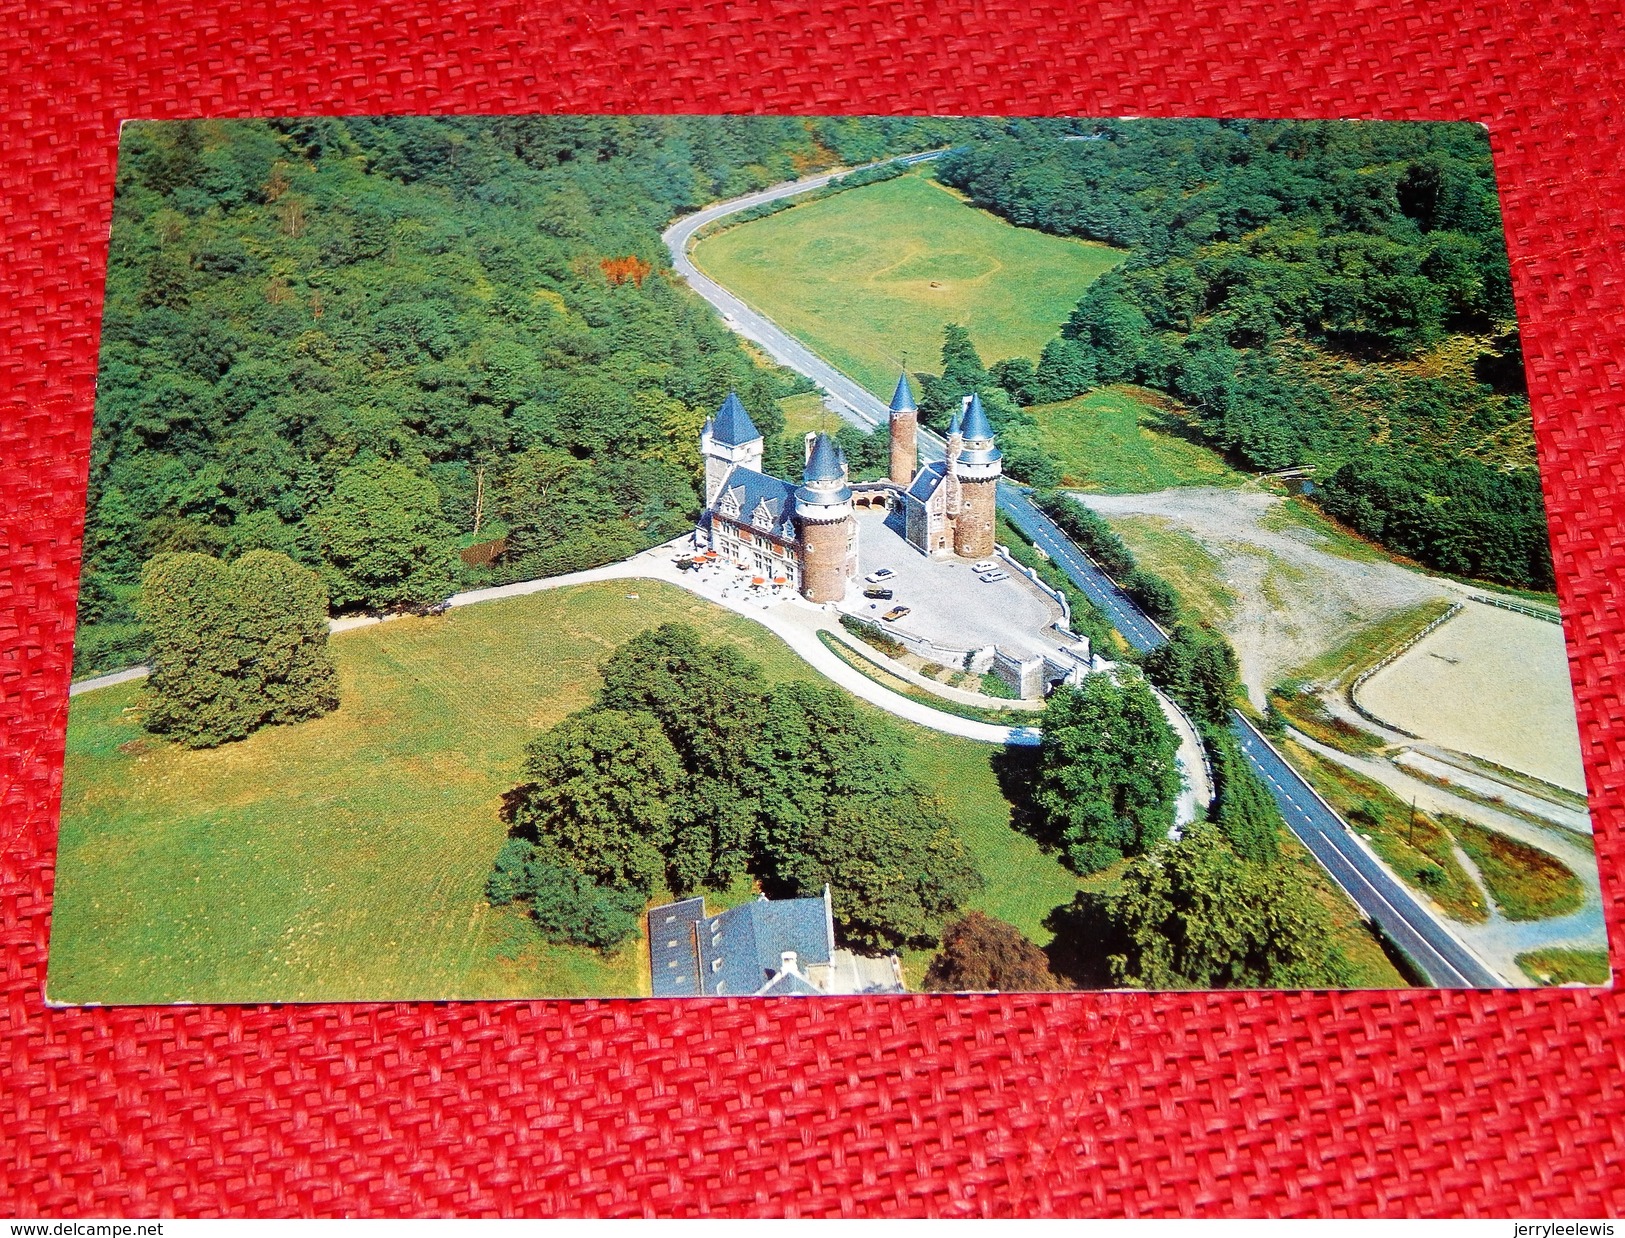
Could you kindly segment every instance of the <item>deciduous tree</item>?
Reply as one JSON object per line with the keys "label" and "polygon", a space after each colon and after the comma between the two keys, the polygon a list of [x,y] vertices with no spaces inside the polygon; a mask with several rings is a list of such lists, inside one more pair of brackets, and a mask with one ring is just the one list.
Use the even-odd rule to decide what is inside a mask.
{"label": "deciduous tree", "polygon": [[943,930],[941,947],[930,963],[923,985],[928,992],[1053,991],[1071,987],[1051,971],[1047,956],[1016,927],[975,910]]}
{"label": "deciduous tree", "polygon": [[1037,772],[1032,794],[1042,833],[1055,840],[1077,872],[1089,873],[1155,845],[1173,827],[1175,802],[1180,788],[1176,738],[1147,685],[1132,670],[1087,675],[1079,686],[1057,688],[1044,711]]}
{"label": "deciduous tree", "polygon": [[1179,841],[1167,841],[1130,863],[1113,894],[1080,893],[1072,907],[1055,919],[1063,953],[1078,965],[1083,983],[1155,989],[1254,987],[1340,987],[1352,981],[1347,959],[1333,939],[1327,914],[1289,871],[1278,866],[1252,864],[1240,858],[1212,825],[1201,823],[1188,827]]}
{"label": "deciduous tree", "polygon": [[543,858],[583,874],[597,885],[647,895],[665,876],[665,852],[672,840],[672,797],[680,785],[683,771],[677,754],[652,714],[591,707],[566,718],[528,746],[523,772],[528,781],[514,808],[513,821],[520,835],[535,843]]}
{"label": "deciduous tree", "polygon": [[454,531],[441,515],[439,495],[432,481],[403,464],[376,459],[341,470],[333,492],[312,518],[323,563],[321,571],[334,607],[378,609],[409,602],[438,601],[452,592],[455,568]]}
{"label": "deciduous tree", "polygon": [[208,747],[243,738],[265,724],[296,722],[323,714],[337,705],[337,675],[327,649],[326,596],[316,575],[280,554],[254,550],[233,564],[193,552],[160,554],[149,561],[143,573],[139,609],[152,637],[152,673],[148,681],[147,728],[194,747]]}

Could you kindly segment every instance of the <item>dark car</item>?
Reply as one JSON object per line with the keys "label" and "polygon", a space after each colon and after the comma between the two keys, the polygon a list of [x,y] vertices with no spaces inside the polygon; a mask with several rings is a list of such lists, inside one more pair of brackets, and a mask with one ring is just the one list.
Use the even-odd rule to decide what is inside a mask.
{"label": "dark car", "polygon": [[875,587],[863,589],[863,596],[868,599],[875,600],[892,600],[894,595],[893,590],[887,588]]}

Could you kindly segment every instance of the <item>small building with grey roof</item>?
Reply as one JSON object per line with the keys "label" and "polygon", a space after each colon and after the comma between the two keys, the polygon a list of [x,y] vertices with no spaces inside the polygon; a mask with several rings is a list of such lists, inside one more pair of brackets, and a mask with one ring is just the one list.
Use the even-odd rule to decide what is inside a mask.
{"label": "small building with grey roof", "polygon": [[806,996],[905,992],[900,963],[895,954],[873,959],[836,946],[829,887],[820,898],[769,899],[765,897],[710,915],[701,896],[652,908],[647,915],[652,993],[660,997],[769,995]]}

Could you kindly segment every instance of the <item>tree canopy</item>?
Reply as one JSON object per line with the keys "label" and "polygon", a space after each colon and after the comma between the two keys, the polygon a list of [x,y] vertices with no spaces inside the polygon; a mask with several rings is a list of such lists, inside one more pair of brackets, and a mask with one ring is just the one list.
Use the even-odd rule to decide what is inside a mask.
{"label": "tree canopy", "polygon": [[1047,955],[1013,926],[980,912],[973,911],[944,930],[941,949],[931,960],[923,986],[929,992],[990,992],[1054,991],[1070,987],[1050,969]]}
{"label": "tree canopy", "polygon": [[[861,715],[841,690],[799,682],[768,687],[759,667],[725,644],[707,644],[688,626],[669,624],[637,634],[605,660],[599,700],[533,741],[514,800],[513,833],[487,888],[494,902],[526,901],[539,925],[556,940],[585,940],[588,913],[616,925],[602,891],[642,898],[663,887],[679,894],[725,887],[749,872],[775,897],[818,896],[830,885],[837,928],[847,943],[866,949],[934,943],[939,930],[980,882],[974,864],[939,803],[905,776],[893,730]],[[571,885],[536,864],[567,868],[593,888]],[[544,885],[553,911],[545,925],[537,909]]]}
{"label": "tree canopy", "polygon": [[144,721],[148,729],[200,749],[243,738],[264,725],[299,722],[326,713],[338,704],[337,674],[327,650],[327,598],[317,575],[275,552],[251,551],[232,564],[197,552],[159,554],[143,570],[139,600],[140,613],[151,634],[153,658]]}
{"label": "tree canopy", "polygon": [[940,178],[1017,224],[1128,247],[1132,256],[1086,289],[1060,336],[1047,345],[1033,375],[999,362],[991,371],[1022,404],[1070,398],[1097,384],[1136,382],[1178,397],[1207,441],[1258,471],[1315,465],[1317,497],[1327,511],[1375,540],[1437,568],[1525,587],[1551,588],[1552,576],[1508,266],[1487,138],[1479,125],[1459,124],[1143,120],[1123,122],[1019,121],[997,140],[962,145],[940,161]]}
{"label": "tree canopy", "polygon": [[1128,855],[1140,854],[1165,837],[1174,825],[1175,805],[1181,784],[1177,739],[1145,682],[1132,669],[1089,675],[1077,687],[1059,686],[1046,705],[1031,798],[1037,814],[1039,834],[1060,846],[1069,864],[1082,874],[1098,871]]}
{"label": "tree canopy", "polygon": [[[89,488],[80,665],[122,665],[146,652],[133,600],[143,563],[162,552],[279,551],[324,574],[337,608],[433,600],[452,588],[561,572],[608,562],[680,532],[697,511],[697,427],[733,388],[773,444],[783,428],[776,398],[802,384],[754,361],[710,308],[673,280],[658,232],[678,213],[827,165],[941,144],[972,123],[921,118],[635,117],[335,118],[131,123],[122,129]],[[493,567],[465,568],[454,557],[483,489],[483,523],[509,534],[509,553]]]}
{"label": "tree canopy", "polygon": [[1349,984],[1349,964],[1332,938],[1327,912],[1280,866],[1249,862],[1237,855],[1215,826],[1201,822],[1188,828],[1178,841],[1166,841],[1130,862],[1114,893],[1080,893],[1072,906],[1054,917],[1059,947],[1082,985],[1166,989],[1337,987]]}

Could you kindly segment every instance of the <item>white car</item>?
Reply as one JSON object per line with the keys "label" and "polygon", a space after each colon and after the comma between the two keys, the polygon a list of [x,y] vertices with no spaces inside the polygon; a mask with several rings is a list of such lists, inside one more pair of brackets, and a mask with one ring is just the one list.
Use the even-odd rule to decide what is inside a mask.
{"label": "white car", "polygon": [[866,583],[879,584],[896,578],[897,574],[892,568],[881,568],[865,577]]}
{"label": "white car", "polygon": [[978,579],[985,583],[993,583],[1009,579],[1010,577],[1008,572],[1001,570],[994,570],[979,574]]}
{"label": "white car", "polygon": [[996,570],[1000,570],[1000,565],[998,561],[991,559],[987,559],[972,564],[972,571],[979,574]]}

